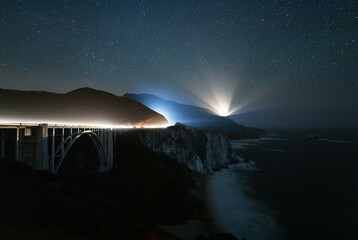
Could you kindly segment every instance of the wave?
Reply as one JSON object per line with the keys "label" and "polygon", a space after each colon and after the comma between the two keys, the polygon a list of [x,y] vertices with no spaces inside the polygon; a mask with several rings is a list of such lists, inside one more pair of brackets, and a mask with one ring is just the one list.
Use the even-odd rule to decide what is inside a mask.
{"label": "wave", "polygon": [[250,193],[254,193],[254,191],[249,185],[247,181],[247,177],[238,173],[245,171],[240,164],[238,165],[234,165],[227,169],[215,173],[210,179],[208,186],[209,205],[217,225],[221,231],[231,233],[236,237],[240,239],[244,238],[250,240],[265,240],[282,239],[284,234],[284,233],[278,222],[278,218],[276,213],[266,207],[263,203],[256,199],[250,197]]}
{"label": "wave", "polygon": [[263,137],[261,138],[254,139],[250,139],[232,140],[230,141],[231,143],[232,148],[237,148],[239,149],[246,148],[246,146],[255,146],[259,144],[260,142],[265,141],[283,141],[288,139],[279,138],[267,137]]}

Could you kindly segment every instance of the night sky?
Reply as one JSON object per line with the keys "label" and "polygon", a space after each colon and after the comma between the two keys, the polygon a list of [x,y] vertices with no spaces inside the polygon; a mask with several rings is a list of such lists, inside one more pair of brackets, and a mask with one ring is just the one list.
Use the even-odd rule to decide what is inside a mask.
{"label": "night sky", "polygon": [[173,0],[161,1],[147,0],[137,1],[27,0],[0,0],[0,88],[65,92],[81,87],[91,87],[122,95],[127,92],[138,93],[152,93],[164,98],[186,103],[201,104],[198,98],[208,102],[215,96],[230,100],[232,109],[239,107],[239,113],[261,110],[279,109],[289,115],[297,109],[304,115],[331,112],[333,118],[342,118],[335,124],[344,124],[345,120],[358,119],[358,2],[354,0],[348,1],[319,0],[257,1],[213,1],[207,0],[189,1]]}

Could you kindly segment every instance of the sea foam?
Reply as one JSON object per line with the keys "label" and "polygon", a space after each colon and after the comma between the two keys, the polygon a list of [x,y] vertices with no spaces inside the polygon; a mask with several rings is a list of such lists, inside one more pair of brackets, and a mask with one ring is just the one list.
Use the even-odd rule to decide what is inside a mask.
{"label": "sea foam", "polygon": [[210,179],[208,186],[209,205],[216,223],[220,230],[224,232],[229,232],[240,239],[244,238],[251,240],[264,240],[283,239],[283,232],[278,222],[277,215],[276,213],[269,209],[260,201],[249,195],[255,191],[248,186],[247,177],[242,174],[239,174],[240,171],[245,171],[239,163],[238,165],[234,165],[227,169],[215,173]]}

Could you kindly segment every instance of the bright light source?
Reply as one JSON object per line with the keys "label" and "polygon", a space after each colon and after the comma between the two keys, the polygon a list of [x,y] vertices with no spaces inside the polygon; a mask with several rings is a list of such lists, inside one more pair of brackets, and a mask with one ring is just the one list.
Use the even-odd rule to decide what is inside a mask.
{"label": "bright light source", "polygon": [[221,108],[217,110],[217,114],[224,117],[228,116],[229,114],[228,108],[224,107],[226,108]]}
{"label": "bright light source", "polygon": [[[201,100],[198,104],[212,111],[214,114],[225,117],[230,115],[236,112],[240,109],[240,106],[233,106],[233,100],[236,88],[236,82],[230,81],[217,80],[217,78],[208,78],[205,83],[197,87],[191,88],[194,94]],[[205,86],[205,88],[202,87]]]}
{"label": "bright light source", "polygon": [[229,116],[238,110],[239,108],[234,109],[236,110],[232,110],[230,111],[228,107],[229,106],[224,106],[226,107],[221,107],[218,109],[216,109],[213,107],[215,110],[214,110],[216,114],[220,116],[225,117]]}

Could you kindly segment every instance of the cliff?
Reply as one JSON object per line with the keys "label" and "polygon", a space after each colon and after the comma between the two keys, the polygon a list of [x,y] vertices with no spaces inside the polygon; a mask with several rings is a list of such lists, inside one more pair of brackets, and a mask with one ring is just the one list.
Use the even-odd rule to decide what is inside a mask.
{"label": "cliff", "polygon": [[206,175],[237,161],[232,154],[232,149],[228,137],[223,134],[197,129],[177,123],[173,126],[166,129],[140,131],[139,135],[142,143],[147,149],[176,161],[192,170]]}
{"label": "cliff", "polygon": [[122,97],[117,96],[110,93],[89,88],[82,88],[63,94],[34,91],[23,91],[0,89],[0,120],[9,121],[45,122],[68,123],[97,124],[120,125],[130,124],[139,126],[144,125],[163,125],[168,123],[164,116],[135,101]]}
{"label": "cliff", "polygon": [[[205,203],[205,199],[194,193],[205,192],[206,177],[188,169],[176,162],[154,153],[143,146],[136,129],[117,136],[114,157],[114,165],[112,171],[102,174],[86,174],[57,176],[48,172],[33,170],[19,162],[0,160],[0,211],[0,239],[27,239],[31,240],[52,239],[126,239],[130,240],[145,239],[177,240],[179,238],[161,228],[160,225],[187,225],[187,220],[193,220],[201,222],[206,226],[204,230],[215,235],[205,238],[201,226],[193,235],[193,239],[235,239],[231,234],[216,234],[218,230],[213,227],[211,215]],[[83,152],[88,143],[81,138],[73,147],[76,154],[71,155],[69,161],[77,160],[79,154],[84,158],[93,158],[93,151]]]}

